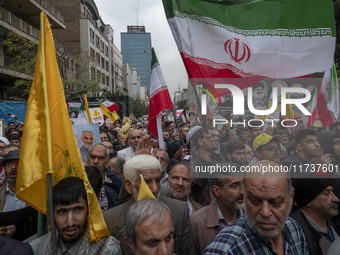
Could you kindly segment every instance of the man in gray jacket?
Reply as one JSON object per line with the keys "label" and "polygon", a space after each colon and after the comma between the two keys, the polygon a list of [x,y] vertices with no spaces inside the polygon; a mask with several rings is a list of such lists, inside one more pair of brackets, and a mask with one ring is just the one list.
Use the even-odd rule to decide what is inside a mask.
{"label": "man in gray jacket", "polygon": [[[118,206],[112,208],[104,212],[103,215],[110,233],[120,241],[123,254],[131,254],[130,250],[124,242],[123,229],[125,227],[127,220],[126,218],[127,212],[131,205],[137,200],[141,182],[141,175],[142,175],[146,183],[154,195],[157,196],[160,189],[161,171],[161,166],[158,160],[154,157],[150,155],[138,155],[133,157],[124,164],[124,186],[128,193],[132,195],[131,200]],[[194,254],[194,247],[191,227],[189,219],[188,208],[188,203],[169,198],[159,198],[160,201],[167,205],[173,215],[174,235],[174,248],[173,252],[176,254]]]}

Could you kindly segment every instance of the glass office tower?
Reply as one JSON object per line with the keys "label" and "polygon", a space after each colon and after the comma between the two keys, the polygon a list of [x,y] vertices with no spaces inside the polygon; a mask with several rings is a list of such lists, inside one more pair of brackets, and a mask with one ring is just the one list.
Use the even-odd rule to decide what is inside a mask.
{"label": "glass office tower", "polygon": [[129,64],[133,68],[137,69],[140,75],[141,86],[147,87],[148,95],[150,88],[151,66],[151,34],[145,32],[145,26],[127,26],[127,33],[121,33],[121,52],[123,56],[123,64]]}

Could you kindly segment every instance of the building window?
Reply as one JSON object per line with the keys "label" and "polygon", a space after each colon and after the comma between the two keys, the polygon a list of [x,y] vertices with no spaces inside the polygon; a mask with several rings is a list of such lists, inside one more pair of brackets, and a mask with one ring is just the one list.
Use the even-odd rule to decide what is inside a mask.
{"label": "building window", "polygon": [[102,84],[105,84],[105,74],[102,74]]}
{"label": "building window", "polygon": [[92,48],[90,48],[90,55],[92,59],[95,59],[95,50]]}
{"label": "building window", "polygon": [[106,85],[109,86],[109,76],[106,76]]}
{"label": "building window", "polygon": [[105,55],[108,56],[108,46],[105,46]]}
{"label": "building window", "polygon": [[100,40],[98,36],[96,34],[96,47],[99,48],[100,46]]}
{"label": "building window", "polygon": [[90,27],[90,39],[91,43],[95,44],[94,43],[94,32]]}
{"label": "building window", "polygon": [[96,77],[98,82],[101,82],[101,72],[97,70],[97,77]]}
{"label": "building window", "polygon": [[101,66],[104,70],[105,68],[105,61],[103,57],[101,57]]}
{"label": "building window", "polygon": [[95,78],[95,68],[93,67],[91,67],[91,79],[94,80]]}
{"label": "building window", "polygon": [[101,41],[101,52],[105,53],[104,52],[104,43],[105,42]]}
{"label": "building window", "polygon": [[96,53],[96,61],[99,66],[100,64],[100,54],[98,53]]}
{"label": "building window", "polygon": [[108,73],[109,69],[109,63],[110,62],[106,61],[106,70]]}

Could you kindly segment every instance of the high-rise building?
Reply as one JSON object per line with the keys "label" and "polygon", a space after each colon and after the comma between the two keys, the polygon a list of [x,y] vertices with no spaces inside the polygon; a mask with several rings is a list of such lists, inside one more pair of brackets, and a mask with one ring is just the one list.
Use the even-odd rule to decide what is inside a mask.
{"label": "high-rise building", "polygon": [[121,50],[123,57],[123,64],[128,64],[139,72],[141,81],[141,87],[146,87],[149,93],[150,88],[151,70],[151,34],[146,32],[145,31],[145,26],[127,26],[127,33],[121,33]]}
{"label": "high-rise building", "polygon": [[[94,0],[51,0],[64,16],[66,30],[62,31],[55,31],[54,35],[57,40],[63,42],[63,45],[69,50],[72,55],[82,59],[90,58],[90,65],[86,67],[88,71],[76,74],[86,78],[93,78],[95,77],[100,84],[100,88],[102,92],[110,92],[114,90],[114,57],[113,52],[114,48],[113,39],[113,35],[114,31],[110,25],[104,23],[101,18]],[[77,85],[82,86],[82,84],[78,84]],[[77,69],[77,66],[73,67]]]}

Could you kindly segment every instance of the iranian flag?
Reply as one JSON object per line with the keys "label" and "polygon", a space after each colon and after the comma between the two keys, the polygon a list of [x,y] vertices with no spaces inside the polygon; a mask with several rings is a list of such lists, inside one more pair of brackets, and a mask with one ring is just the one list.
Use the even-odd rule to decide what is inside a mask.
{"label": "iranian flag", "polygon": [[112,112],[120,110],[119,109],[119,108],[117,104],[108,100],[106,100],[103,102],[102,103],[106,108]]}
{"label": "iranian flag", "polygon": [[335,26],[332,0],[246,0],[242,1],[232,0],[163,0],[164,9],[171,29],[192,84],[205,83],[210,89],[214,83],[223,81],[227,78],[249,78],[247,79],[235,79],[233,84],[238,85],[241,89],[254,84],[265,78],[280,79],[299,77],[319,72],[323,73],[327,70],[331,69],[335,50]]}
{"label": "iranian flag", "polygon": [[333,65],[332,69],[325,72],[324,76],[322,80],[321,85],[319,88],[317,99],[317,104],[316,108],[317,108],[318,115],[323,126],[328,126],[334,123],[338,120],[339,116],[339,91],[337,78],[335,65]]}
{"label": "iranian flag", "polygon": [[152,56],[151,77],[150,92],[149,117],[148,131],[157,138],[158,138],[160,143],[164,140],[162,138],[161,120],[161,115],[162,111],[173,108],[173,106],[167,86],[154,49],[152,47]]}

